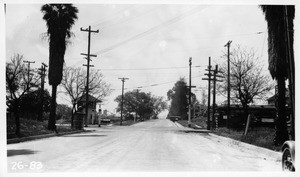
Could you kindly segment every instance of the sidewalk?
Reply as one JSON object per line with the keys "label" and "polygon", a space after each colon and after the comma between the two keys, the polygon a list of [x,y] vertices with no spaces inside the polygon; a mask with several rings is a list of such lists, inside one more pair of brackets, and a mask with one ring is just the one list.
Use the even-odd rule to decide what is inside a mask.
{"label": "sidewalk", "polygon": [[22,142],[34,140],[45,138],[48,138],[57,136],[61,136],[65,135],[78,133],[89,132],[94,131],[92,130],[77,130],[68,132],[55,133],[45,134],[41,135],[31,136],[19,138],[8,139],[7,142],[7,144],[19,143]]}

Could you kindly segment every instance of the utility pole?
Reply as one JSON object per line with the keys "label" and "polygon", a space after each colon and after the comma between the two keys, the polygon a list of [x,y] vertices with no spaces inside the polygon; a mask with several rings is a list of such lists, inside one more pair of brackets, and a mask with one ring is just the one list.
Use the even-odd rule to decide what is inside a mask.
{"label": "utility pole", "polygon": [[121,112],[120,125],[122,125],[123,115],[123,107],[124,93],[124,84],[125,80],[128,80],[130,78],[126,78],[122,77],[124,78],[119,78],[117,79],[121,79],[122,83],[122,93],[121,108]]}
{"label": "utility pole", "polygon": [[189,112],[188,117],[188,127],[191,127],[191,89],[192,87],[195,88],[196,86],[191,86],[191,71],[192,61],[192,57],[190,57],[189,60],[189,84],[188,88],[189,88],[188,105]]}
{"label": "utility pole", "polygon": [[207,130],[210,130],[210,99],[211,93],[210,95],[211,87],[211,83],[210,85],[212,78],[211,80],[212,73],[210,72],[214,70],[211,70],[211,59],[209,56],[209,62],[208,69],[205,70],[209,72],[208,73],[204,74],[208,76],[208,78],[202,78],[202,80],[208,80],[208,100],[207,115]]}
{"label": "utility pole", "polygon": [[30,65],[31,63],[35,63],[35,61],[25,61],[25,60],[22,62],[27,63],[28,69],[28,71],[27,76],[28,74],[27,78],[28,78],[27,86],[26,90],[27,88],[27,92],[29,92],[30,78]]}
{"label": "utility pole", "polygon": [[228,41],[224,47],[227,47],[227,52],[228,52],[227,56],[228,60],[228,74],[227,72],[228,76],[227,75],[228,79],[228,83],[227,98],[227,120],[226,125],[227,123],[227,128],[229,128],[230,116],[231,118],[230,113],[230,46],[232,42],[233,41]]}
{"label": "utility pole", "polygon": [[218,70],[218,64],[217,66],[216,64],[215,69],[213,72],[214,75],[213,80],[213,110],[212,114],[213,112],[212,119],[212,129],[215,129],[217,127],[216,124],[215,111],[216,113],[216,82],[222,82],[221,80],[217,80],[218,77],[221,78],[224,76],[217,75],[219,71]]}
{"label": "utility pole", "polygon": [[288,69],[289,67],[288,74],[288,80],[289,84],[288,89],[289,87],[290,106],[292,111],[291,114],[292,118],[291,119],[291,132],[290,132],[292,141],[293,140],[295,140],[295,71],[294,54],[290,51],[293,51],[293,49],[291,49],[291,43],[290,34],[292,31],[289,26],[289,19],[287,6],[285,4],[284,8],[285,34],[286,48],[287,52],[286,53],[288,60]]}
{"label": "utility pole", "polygon": [[39,74],[41,75],[41,85],[40,98],[41,102],[40,106],[40,110],[38,120],[41,121],[43,120],[43,110],[44,94],[44,87],[46,72],[46,67],[49,67],[44,63],[43,62],[41,68],[39,68],[40,72]]}
{"label": "utility pole", "polygon": [[[139,95],[138,97],[139,93],[139,89],[136,90],[136,95],[137,102],[138,104],[138,99]],[[137,106],[136,109],[136,114],[134,120],[135,123],[137,119]]]}
{"label": "utility pole", "polygon": [[89,85],[89,68],[93,66],[94,65],[90,65],[90,61],[91,61],[90,57],[97,57],[97,55],[94,55],[90,54],[90,36],[92,32],[94,33],[98,33],[99,31],[100,30],[95,31],[91,30],[91,26],[88,26],[90,27],[86,29],[80,28],[81,31],[88,32],[88,52],[87,54],[81,53],[81,55],[85,55],[87,60],[87,65],[82,65],[87,67],[87,73],[86,90],[86,104],[85,111],[86,117],[85,126],[87,126],[88,114],[88,107],[89,99],[88,101]]}

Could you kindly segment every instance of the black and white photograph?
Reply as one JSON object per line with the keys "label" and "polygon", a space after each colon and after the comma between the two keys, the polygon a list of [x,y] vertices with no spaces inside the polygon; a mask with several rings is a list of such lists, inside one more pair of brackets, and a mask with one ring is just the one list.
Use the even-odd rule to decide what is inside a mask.
{"label": "black and white photograph", "polygon": [[2,97],[0,129],[1,135],[0,176],[130,176],[296,176],[298,169],[296,165],[296,138],[299,133],[299,125],[296,92],[298,85],[295,79],[297,75],[299,40],[299,19],[297,1],[241,1],[233,0],[219,1],[142,0],[57,1],[5,1],[1,2],[1,69],[2,73],[1,92],[6,88],[6,98]]}

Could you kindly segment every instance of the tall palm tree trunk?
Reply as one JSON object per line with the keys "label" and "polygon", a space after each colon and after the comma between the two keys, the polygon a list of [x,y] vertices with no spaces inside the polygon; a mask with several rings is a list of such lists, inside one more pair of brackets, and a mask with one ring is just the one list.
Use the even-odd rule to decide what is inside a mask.
{"label": "tall palm tree trunk", "polygon": [[276,133],[275,131],[274,143],[276,146],[279,145],[283,144],[285,141],[289,139],[289,137],[287,129],[287,118],[285,104],[286,106],[286,102],[285,91],[286,93],[285,84],[285,78],[283,77],[278,77],[277,80],[278,89],[277,108],[277,114],[275,124]]}
{"label": "tall palm tree trunk", "polygon": [[56,124],[55,126],[56,120],[56,97],[57,89],[57,85],[52,85],[52,94],[50,108],[50,116],[48,122],[48,129],[54,131],[56,131]]}

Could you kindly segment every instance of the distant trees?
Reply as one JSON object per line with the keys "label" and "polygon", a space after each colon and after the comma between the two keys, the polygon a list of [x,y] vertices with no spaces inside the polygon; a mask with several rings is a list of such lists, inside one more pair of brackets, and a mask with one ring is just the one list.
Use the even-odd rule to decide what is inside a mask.
{"label": "distant trees", "polygon": [[[20,100],[20,106],[19,110],[22,115],[28,119],[30,118],[36,120],[38,120],[38,115],[40,111],[42,111],[42,113],[51,111],[50,110],[50,103],[51,97],[48,91],[46,89],[43,93],[43,105],[41,108],[41,90],[40,88],[36,90],[35,90],[23,95]],[[43,110],[39,110],[42,108]]]}
{"label": "distant trees", "polygon": [[59,104],[57,105],[56,114],[57,115],[56,117],[57,121],[59,119],[69,119],[71,116],[71,112],[72,108],[67,105],[63,104]]}
{"label": "distant trees", "polygon": [[[37,77],[34,75],[28,78],[27,72],[28,74],[28,72],[23,62],[23,55],[17,54],[15,54],[12,58],[11,56],[11,61],[7,63],[6,64],[6,104],[10,112],[14,113],[15,122],[16,126],[16,135],[20,135],[20,112],[21,100],[28,91],[29,90],[37,85],[38,81]],[[29,85],[29,87],[26,86]]]}
{"label": "distant trees", "polygon": [[158,118],[157,117],[160,113],[168,108],[167,102],[165,101],[163,97],[159,96],[154,96],[153,95],[152,100],[154,104],[153,105],[154,109],[153,110],[154,118]]}
{"label": "distant trees", "polygon": [[180,78],[179,81],[177,81],[172,89],[167,92],[168,100],[171,100],[171,105],[169,111],[169,116],[181,116],[181,118],[186,119],[187,119],[188,105],[188,98],[189,90],[186,83],[184,78]]}
{"label": "distant trees", "polygon": [[[271,78],[267,75],[263,74],[263,66],[259,62],[259,58],[256,54],[254,50],[243,49],[239,46],[238,46],[232,50],[230,60],[231,64],[230,65],[230,74],[231,80],[230,84],[232,97],[231,98],[233,101],[241,103],[244,111],[244,120],[246,120],[248,113],[248,108],[249,104],[254,102],[255,99],[261,99],[265,98],[266,94],[270,92],[274,87],[271,83]],[[227,64],[223,64],[220,69],[224,76],[224,84],[219,84],[219,91],[222,93],[227,93]]]}
{"label": "distant trees", "polygon": [[[125,117],[131,115],[136,114],[142,118],[143,119],[148,119],[152,117],[156,118],[159,113],[166,109],[167,105],[165,101],[164,102],[163,97],[159,97],[151,95],[151,93],[139,92],[138,90],[135,90],[124,93],[123,112],[125,116]],[[120,95],[114,100],[118,103],[117,112],[120,112],[121,108],[122,95]]]}
{"label": "distant trees", "polygon": [[52,97],[51,104],[50,115],[48,123],[48,130],[56,130],[55,122],[56,112],[56,98],[57,86],[61,83],[63,72],[64,57],[67,45],[69,41],[68,40],[71,36],[71,28],[74,24],[77,17],[78,9],[71,4],[46,4],[41,7],[41,12],[44,14],[42,18],[46,21],[47,29],[47,34],[49,38],[49,72],[48,76],[49,80],[49,84],[52,85]]}
{"label": "distant trees", "polygon": [[[71,126],[73,126],[74,113],[76,108],[77,103],[81,97],[85,94],[86,78],[87,74],[85,69],[80,68],[67,67],[64,69],[62,81],[61,85],[64,90],[64,93],[69,96],[72,105],[71,116]],[[93,95],[95,97],[100,100],[102,100],[111,93],[110,85],[108,84],[104,81],[104,77],[100,71],[96,70],[90,70],[89,77],[89,93]]]}

